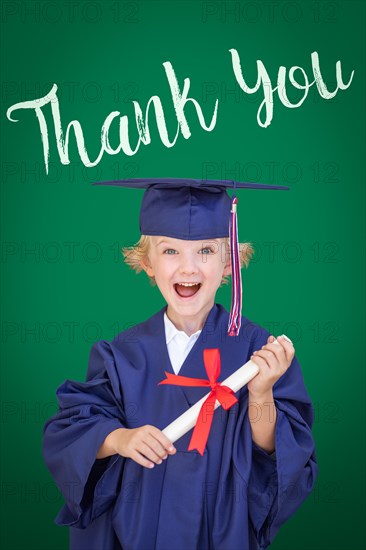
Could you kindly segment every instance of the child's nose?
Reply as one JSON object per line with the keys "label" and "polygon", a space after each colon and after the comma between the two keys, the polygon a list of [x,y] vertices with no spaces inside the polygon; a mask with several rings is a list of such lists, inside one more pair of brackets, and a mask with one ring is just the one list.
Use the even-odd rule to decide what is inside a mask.
{"label": "child's nose", "polygon": [[188,254],[182,256],[182,261],[180,267],[180,269],[181,273],[188,274],[193,274],[198,272],[198,264],[197,260],[194,255]]}

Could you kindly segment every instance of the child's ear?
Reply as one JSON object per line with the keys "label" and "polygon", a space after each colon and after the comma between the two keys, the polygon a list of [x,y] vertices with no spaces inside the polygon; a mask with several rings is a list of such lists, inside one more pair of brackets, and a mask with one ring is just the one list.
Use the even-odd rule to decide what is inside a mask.
{"label": "child's ear", "polygon": [[223,277],[225,277],[229,275],[231,275],[231,263],[230,258],[229,258],[224,268],[223,275]]}
{"label": "child's ear", "polygon": [[152,268],[150,264],[149,258],[147,256],[143,258],[140,263],[142,268],[147,274],[149,277],[153,277],[154,275],[153,269]]}

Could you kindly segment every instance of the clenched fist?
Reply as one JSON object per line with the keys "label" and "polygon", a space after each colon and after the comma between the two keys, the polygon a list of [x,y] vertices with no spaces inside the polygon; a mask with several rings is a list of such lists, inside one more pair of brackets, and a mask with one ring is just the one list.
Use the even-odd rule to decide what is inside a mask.
{"label": "clenched fist", "polygon": [[259,373],[247,384],[248,390],[253,397],[259,399],[264,395],[268,395],[276,381],[286,372],[290,365],[295,354],[295,350],[293,344],[287,339],[282,336],[277,338],[278,344],[274,343],[275,337],[269,336],[266,344],[252,355],[250,359],[259,367]]}

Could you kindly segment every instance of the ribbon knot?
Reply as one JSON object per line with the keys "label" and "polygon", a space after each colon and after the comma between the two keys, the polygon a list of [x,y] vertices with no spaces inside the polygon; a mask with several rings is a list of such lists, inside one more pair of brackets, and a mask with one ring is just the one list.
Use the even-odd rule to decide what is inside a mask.
{"label": "ribbon knot", "polygon": [[208,380],[188,377],[172,374],[165,371],[166,379],[160,382],[159,385],[164,384],[187,386],[204,386],[211,387],[211,391],[202,405],[193,432],[188,449],[189,451],[195,449],[203,456],[208,437],[210,432],[216,400],[218,400],[224,409],[228,410],[238,401],[234,394],[233,390],[227,386],[222,385],[217,379],[221,370],[220,349],[205,349],[203,353],[204,364],[208,378]]}

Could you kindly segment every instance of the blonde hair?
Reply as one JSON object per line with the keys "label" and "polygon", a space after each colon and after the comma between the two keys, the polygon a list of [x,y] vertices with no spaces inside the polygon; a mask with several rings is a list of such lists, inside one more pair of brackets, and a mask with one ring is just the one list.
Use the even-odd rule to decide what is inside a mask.
{"label": "blonde hair", "polygon": [[[122,248],[122,255],[123,253],[125,263],[137,273],[139,273],[144,270],[143,266],[143,262],[147,259],[149,248],[151,241],[151,236],[141,235],[140,239],[135,245]],[[248,267],[251,258],[254,253],[254,249],[252,248],[251,243],[239,243],[240,257],[240,263],[241,267]],[[226,254],[230,254],[230,248],[229,239],[228,236],[225,240],[225,249]],[[229,284],[229,275],[222,278],[221,284]],[[155,277],[148,276],[152,285],[156,285]]]}

